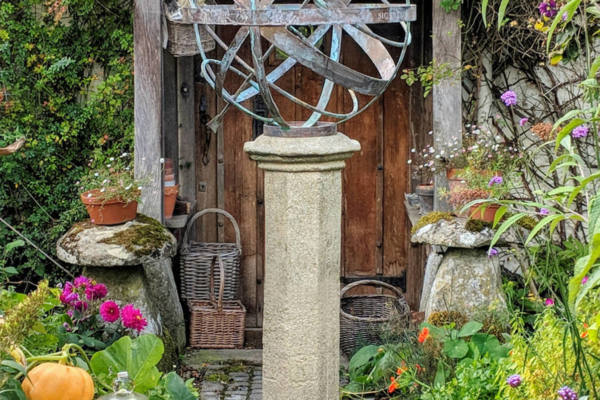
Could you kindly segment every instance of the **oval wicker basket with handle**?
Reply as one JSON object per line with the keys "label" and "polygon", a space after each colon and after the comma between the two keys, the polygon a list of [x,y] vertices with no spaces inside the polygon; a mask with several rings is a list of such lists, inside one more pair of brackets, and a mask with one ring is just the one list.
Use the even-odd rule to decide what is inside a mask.
{"label": "oval wicker basket with handle", "polygon": [[[226,211],[214,208],[209,208],[196,213],[188,222],[184,236],[180,253],[181,298],[188,300],[205,300],[210,298],[210,292],[211,264],[214,256],[219,256],[223,261],[225,273],[223,300],[236,300],[238,296],[240,283],[240,261],[242,252],[239,226],[233,216]],[[189,237],[192,226],[201,217],[211,213],[219,214],[228,218],[235,229],[236,243],[211,243],[190,241]],[[216,276],[216,287],[220,285],[220,277]]]}
{"label": "oval wicker basket with handle", "polygon": [[[400,290],[387,283],[375,280],[361,280],[347,285],[340,292],[341,299],[340,332],[340,345],[342,350],[346,355],[350,356],[361,346],[372,344],[380,344],[381,340],[380,336],[383,325],[395,318],[406,319],[407,327],[410,319],[410,309]],[[390,290],[396,295],[380,294],[366,294],[346,296],[348,291],[359,286],[369,286],[382,287]]]}
{"label": "oval wicker basket with handle", "polygon": [[[226,279],[225,269],[222,257],[216,255],[211,258],[210,273],[210,300],[189,300],[190,316],[190,330],[189,345],[193,348],[221,349],[226,348],[232,349],[243,347],[246,309],[240,301],[224,301],[223,296]],[[219,287],[216,301],[214,294],[214,265],[218,262],[219,266]]]}

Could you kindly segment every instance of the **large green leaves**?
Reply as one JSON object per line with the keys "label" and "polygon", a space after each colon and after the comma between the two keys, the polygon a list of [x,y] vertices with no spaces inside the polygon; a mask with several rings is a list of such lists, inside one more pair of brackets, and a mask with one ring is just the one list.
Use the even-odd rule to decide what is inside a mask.
{"label": "large green leaves", "polygon": [[133,340],[127,336],[123,337],[104,350],[99,352],[95,353],[91,360],[91,367],[93,372],[101,382],[106,385],[110,385],[119,371],[127,371],[130,377],[133,381],[137,392],[144,393],[158,384],[161,375],[156,366],[161,359],[164,351],[164,347],[162,341],[157,337],[153,335],[143,335]]}

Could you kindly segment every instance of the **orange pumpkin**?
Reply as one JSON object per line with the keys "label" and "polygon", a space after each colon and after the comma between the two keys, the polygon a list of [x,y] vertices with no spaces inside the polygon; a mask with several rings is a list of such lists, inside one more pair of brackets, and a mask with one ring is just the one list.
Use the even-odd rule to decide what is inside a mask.
{"label": "orange pumpkin", "polygon": [[28,400],[93,400],[94,394],[94,384],[92,378],[89,373],[80,368],[54,363],[42,363],[32,369],[22,383],[22,388]]}

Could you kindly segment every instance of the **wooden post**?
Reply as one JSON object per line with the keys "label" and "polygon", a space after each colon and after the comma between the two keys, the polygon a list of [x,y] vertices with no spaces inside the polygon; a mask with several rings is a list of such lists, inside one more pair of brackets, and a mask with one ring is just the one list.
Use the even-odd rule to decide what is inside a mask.
{"label": "wooden post", "polygon": [[135,178],[147,180],[142,189],[141,202],[138,211],[163,223],[163,197],[162,170],[160,160],[162,156],[163,93],[162,64],[163,53],[162,44],[162,31],[161,27],[162,19],[162,0],[135,0],[134,21],[134,65],[135,103],[134,107],[135,121]]}
{"label": "wooden post", "polygon": [[[441,7],[439,2],[433,1],[433,58],[435,65],[446,65],[457,73],[433,86],[433,120],[434,146],[438,151],[450,149],[452,142],[462,143],[462,108],[461,69],[461,46],[460,9],[449,14]],[[440,170],[435,177],[435,188],[434,209],[442,211],[449,210],[449,205],[440,195],[440,189],[449,189],[445,170]]]}
{"label": "wooden post", "polygon": [[196,147],[195,132],[195,116],[194,109],[195,103],[194,94],[194,61],[193,57],[181,57],[177,59],[177,86],[178,90],[177,101],[178,123],[178,172],[179,194],[184,200],[189,201],[195,205],[196,199],[196,179],[195,156]]}

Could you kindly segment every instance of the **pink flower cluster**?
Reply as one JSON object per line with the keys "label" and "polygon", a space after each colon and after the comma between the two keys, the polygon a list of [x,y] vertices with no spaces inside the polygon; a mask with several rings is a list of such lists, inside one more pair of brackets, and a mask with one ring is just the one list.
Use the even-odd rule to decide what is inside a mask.
{"label": "pink flower cluster", "polygon": [[113,301],[105,301],[100,307],[99,312],[103,320],[110,323],[115,323],[120,317],[123,327],[140,332],[147,326],[147,320],[143,316],[140,310],[136,308],[131,304],[126,305],[120,309],[118,305]]}
{"label": "pink flower cluster", "polygon": [[120,319],[124,328],[140,332],[147,326],[147,321],[143,316],[140,310],[136,308],[130,303],[121,308],[112,300],[104,301],[98,306],[100,300],[104,299],[107,295],[108,291],[106,286],[84,276],[80,276],[71,281],[66,282],[60,295],[60,301],[64,304],[67,309],[67,314],[72,318],[75,323],[88,319],[98,313],[104,322],[111,323],[115,323]]}
{"label": "pink flower cluster", "polygon": [[66,282],[60,295],[60,300],[68,309],[75,310],[82,312],[88,309],[89,305],[89,302],[103,299],[107,294],[107,287],[103,284],[99,284],[92,280],[84,276],[80,276],[72,282]]}

